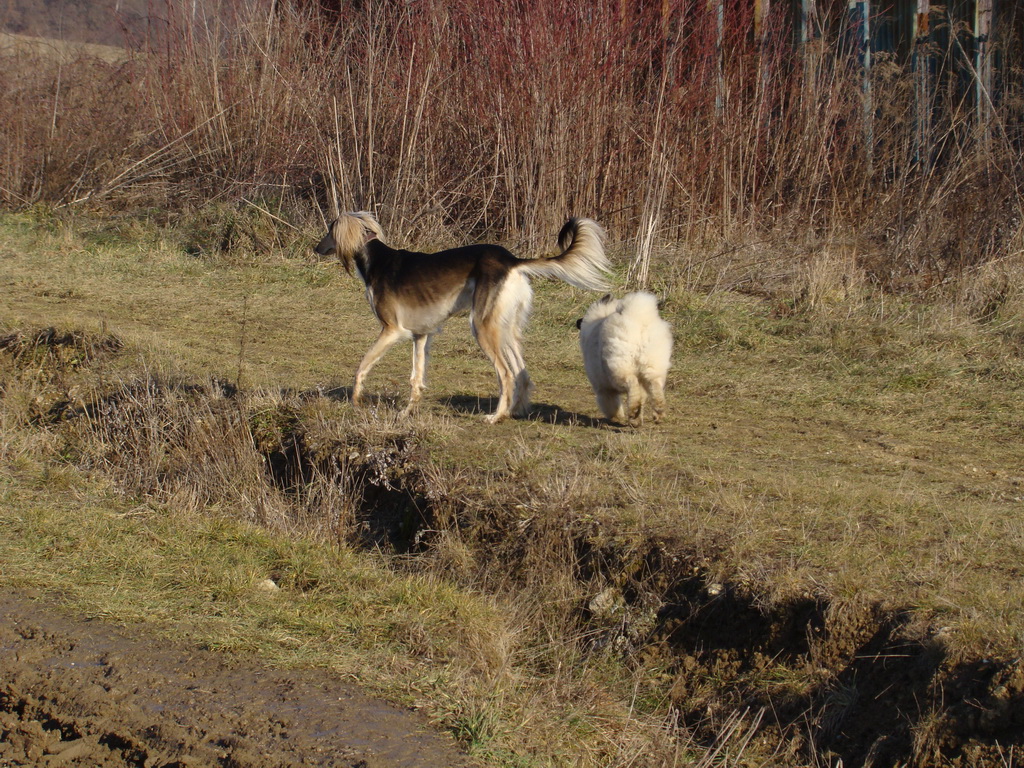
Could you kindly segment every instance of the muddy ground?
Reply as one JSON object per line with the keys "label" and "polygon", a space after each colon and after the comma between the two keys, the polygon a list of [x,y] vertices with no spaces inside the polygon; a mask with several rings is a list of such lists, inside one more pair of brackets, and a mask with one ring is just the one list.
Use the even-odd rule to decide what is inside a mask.
{"label": "muddy ground", "polygon": [[53,605],[17,593],[0,595],[0,766],[192,767],[213,766],[341,766],[354,768],[471,766],[471,761],[421,716],[369,698],[350,684],[321,671],[278,670],[264,667],[254,660],[225,655],[107,624],[67,615]]}

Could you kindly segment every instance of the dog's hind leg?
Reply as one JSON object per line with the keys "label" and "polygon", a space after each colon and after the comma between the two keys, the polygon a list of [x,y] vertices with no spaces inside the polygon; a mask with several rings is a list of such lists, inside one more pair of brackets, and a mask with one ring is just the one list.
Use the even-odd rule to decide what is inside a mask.
{"label": "dog's hind leg", "polygon": [[663,417],[665,411],[666,403],[664,392],[666,381],[665,377],[657,377],[649,381],[644,382],[652,403],[652,418],[655,423],[659,422]]}
{"label": "dog's hind leg", "polygon": [[532,290],[528,279],[521,275],[509,276],[501,296],[508,304],[508,320],[502,325],[505,329],[503,344],[507,363],[513,375],[513,392],[511,408],[512,414],[517,417],[522,417],[528,414],[533,387],[532,381],[527,371],[523,351],[523,334],[529,317],[532,304]]}
{"label": "dog's hind leg", "polygon": [[512,414],[517,417],[525,416],[529,412],[531,394],[533,390],[533,383],[527,371],[522,351],[522,340],[517,328],[508,332],[504,340],[504,353],[506,362],[512,374],[513,380],[513,393],[511,407]]}
{"label": "dog's hind leg", "polygon": [[373,367],[394,343],[407,336],[408,332],[396,326],[384,325],[377,339],[361,360],[356,373],[351,399],[354,405],[361,405],[363,399],[362,395],[365,378]]}
{"label": "dog's hind leg", "polygon": [[642,425],[642,414],[643,406],[646,400],[647,393],[645,389],[637,379],[633,378],[627,384],[628,389],[625,396],[624,407],[626,417],[630,426],[635,427]]}
{"label": "dog's hind leg", "polygon": [[514,416],[519,417],[523,417],[528,414],[531,402],[531,397],[534,386],[530,377],[524,366],[514,375],[514,395],[511,409]]}
{"label": "dog's hind leg", "polygon": [[[478,343],[493,365],[498,379],[499,387],[498,403],[494,412],[485,418],[486,422],[492,424],[502,421],[510,415],[513,399],[516,394],[516,381],[525,370],[521,349],[518,343],[519,323],[524,322],[529,308],[529,283],[523,276],[512,273],[504,280],[481,282],[477,284],[471,315],[471,329]],[[524,287],[526,292],[524,301],[523,291]]]}
{"label": "dog's hind leg", "polygon": [[611,421],[621,421],[623,417],[622,414],[622,406],[621,393],[613,389],[607,388],[595,388],[595,395],[599,408],[606,418]]}
{"label": "dog's hind leg", "polygon": [[485,421],[490,424],[498,423],[509,416],[514,386],[514,375],[506,361],[501,330],[491,317],[480,323],[474,318],[473,327],[474,333],[480,346],[493,365],[498,378],[499,388],[499,397],[497,407],[493,413],[485,417]]}
{"label": "dog's hind leg", "polygon": [[410,399],[408,405],[402,412],[403,417],[409,415],[416,407],[421,399],[422,393],[425,388],[425,380],[427,364],[429,356],[429,347],[432,336],[427,333],[413,336],[413,350]]}

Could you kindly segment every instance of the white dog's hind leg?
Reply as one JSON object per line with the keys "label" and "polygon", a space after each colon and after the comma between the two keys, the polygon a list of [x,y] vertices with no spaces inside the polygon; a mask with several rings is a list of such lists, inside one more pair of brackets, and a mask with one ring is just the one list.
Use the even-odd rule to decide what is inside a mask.
{"label": "white dog's hind leg", "polygon": [[609,388],[601,388],[594,391],[599,408],[606,418],[612,421],[622,421],[622,404],[621,393]]}
{"label": "white dog's hind leg", "polygon": [[625,415],[630,426],[636,427],[642,425],[642,412],[646,397],[646,391],[637,378],[631,378],[627,384],[627,390],[624,404]]}
{"label": "white dog's hind leg", "polygon": [[659,422],[663,417],[665,411],[666,403],[664,392],[666,381],[666,377],[657,377],[645,383],[651,400],[653,413],[652,418],[655,423]]}

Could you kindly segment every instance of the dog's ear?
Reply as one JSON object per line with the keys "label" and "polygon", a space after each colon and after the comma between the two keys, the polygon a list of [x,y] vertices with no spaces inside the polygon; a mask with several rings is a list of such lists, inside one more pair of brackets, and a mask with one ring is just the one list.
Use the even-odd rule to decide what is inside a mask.
{"label": "dog's ear", "polygon": [[608,303],[612,301],[613,301],[613,296],[609,293],[610,294],[605,294],[600,300],[601,303]]}
{"label": "dog's ear", "polygon": [[362,244],[364,245],[374,239],[383,239],[383,234],[382,229],[373,214],[367,211],[359,211],[350,215],[360,222],[362,229]]}

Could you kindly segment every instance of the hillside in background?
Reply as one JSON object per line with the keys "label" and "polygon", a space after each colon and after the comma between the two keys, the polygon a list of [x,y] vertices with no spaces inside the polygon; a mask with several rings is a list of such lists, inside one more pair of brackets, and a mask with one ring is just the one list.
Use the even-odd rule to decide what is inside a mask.
{"label": "hillside in background", "polygon": [[150,22],[161,18],[160,3],[152,3],[145,0],[0,0],[0,30],[28,36],[52,38],[75,42],[120,46],[142,39]]}

